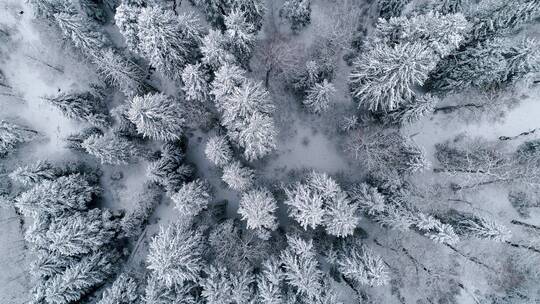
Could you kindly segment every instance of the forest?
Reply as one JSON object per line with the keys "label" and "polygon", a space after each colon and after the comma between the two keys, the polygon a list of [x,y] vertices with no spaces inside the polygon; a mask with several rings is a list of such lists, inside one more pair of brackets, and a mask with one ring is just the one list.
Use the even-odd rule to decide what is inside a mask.
{"label": "forest", "polygon": [[15,304],[540,304],[540,0],[0,0],[0,303]]}

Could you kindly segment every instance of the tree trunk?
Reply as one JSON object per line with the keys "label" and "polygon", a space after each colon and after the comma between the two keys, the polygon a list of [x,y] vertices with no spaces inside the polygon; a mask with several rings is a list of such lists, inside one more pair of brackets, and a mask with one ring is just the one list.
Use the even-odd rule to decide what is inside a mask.
{"label": "tree trunk", "polygon": [[479,105],[477,104],[470,103],[468,104],[458,105],[454,105],[438,107],[435,108],[433,113],[435,114],[439,112],[442,112],[446,114],[464,108],[471,108],[480,109],[484,107],[486,105],[484,104]]}

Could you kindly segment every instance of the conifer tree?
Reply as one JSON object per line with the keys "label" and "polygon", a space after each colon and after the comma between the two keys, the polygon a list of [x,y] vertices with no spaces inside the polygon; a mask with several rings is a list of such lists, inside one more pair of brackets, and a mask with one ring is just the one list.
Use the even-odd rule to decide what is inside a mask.
{"label": "conifer tree", "polygon": [[329,83],[325,78],[322,83],[317,83],[311,88],[307,91],[307,95],[303,103],[307,108],[311,111],[315,113],[320,113],[324,112],[330,108],[331,104],[331,99],[336,91],[334,84]]}
{"label": "conifer tree", "polygon": [[137,283],[131,276],[124,274],[120,274],[116,279],[110,287],[104,291],[102,298],[97,304],[131,304],[138,303],[139,298],[139,294],[137,290]]}
{"label": "conifer tree", "polygon": [[61,214],[66,212],[83,211],[87,209],[87,205],[91,201],[93,196],[99,191],[95,186],[91,185],[83,175],[77,174],[62,176],[55,180],[46,180],[27,191],[22,193],[17,199],[15,203],[18,208],[27,216],[31,216],[43,213],[55,215]]}
{"label": "conifer tree", "polygon": [[65,138],[67,148],[72,149],[78,151],[84,152],[86,150],[82,147],[82,143],[88,138],[93,135],[98,136],[102,136],[103,132],[99,129],[95,127],[90,127],[82,130],[81,132],[69,135],[67,138]]}
{"label": "conifer tree", "polygon": [[82,142],[81,146],[89,154],[99,159],[102,164],[127,164],[136,160],[137,157],[141,156],[142,152],[139,146],[125,138],[116,136],[111,134],[107,134],[102,136],[96,135],[92,135]]}
{"label": "conifer tree", "polygon": [[229,143],[224,136],[215,135],[217,136],[210,137],[207,142],[205,148],[205,154],[207,158],[215,165],[219,167],[223,167],[231,162],[233,157],[233,153]]}
{"label": "conifer tree", "polygon": [[209,97],[209,92],[208,77],[205,72],[202,68],[201,64],[188,64],[184,69],[182,73],[182,82],[184,83],[183,90],[185,93],[188,100],[193,101],[206,102]]}
{"label": "conifer tree", "polygon": [[185,281],[197,281],[202,264],[202,236],[200,233],[191,231],[177,223],[171,225],[166,228],[161,227],[160,231],[156,237],[154,237],[150,245],[148,257],[148,269],[168,286],[177,284],[181,286]]}
{"label": "conifer tree", "polygon": [[257,298],[260,303],[267,304],[278,304],[282,303],[285,299],[283,282],[284,280],[284,274],[282,269],[280,263],[279,259],[273,257],[269,259],[264,261],[261,266],[261,271],[258,275],[257,280],[257,285],[258,293]]}
{"label": "conifer tree", "polygon": [[57,108],[61,110],[64,115],[69,118],[84,120],[97,127],[106,127],[110,125],[108,117],[104,112],[104,106],[101,95],[88,92],[82,93],[73,93],[69,94],[65,93],[59,95],[55,97],[49,97],[43,98]]}
{"label": "conifer tree", "polygon": [[225,36],[221,31],[217,30],[210,29],[207,35],[202,39],[201,52],[203,56],[202,61],[205,64],[211,67],[215,72],[222,66],[226,64],[233,64],[236,60],[233,54],[227,50],[227,40]]}
{"label": "conifer tree", "polygon": [[122,218],[120,222],[120,226],[124,236],[128,238],[132,237],[139,236],[150,217],[162,198],[162,189],[154,183],[149,183],[144,185],[142,192],[140,193],[140,197],[137,201],[134,208],[128,211]]}
{"label": "conifer tree", "polygon": [[228,14],[225,18],[225,25],[226,29],[225,34],[226,35],[229,47],[239,63],[246,68],[249,64],[249,59],[251,58],[255,41],[255,29],[253,25],[247,21],[243,12],[237,9],[235,9]]}
{"label": "conifer tree", "polygon": [[223,171],[222,180],[232,189],[238,191],[242,191],[246,190],[252,186],[254,178],[254,171],[251,169],[242,165],[239,161],[234,161],[224,166]]}
{"label": "conifer tree", "polygon": [[195,216],[208,207],[212,199],[211,190],[210,185],[205,181],[199,179],[185,184],[175,193],[171,197],[175,204],[175,208],[182,216],[191,217]]}
{"label": "conifer tree", "polygon": [[379,9],[379,16],[385,19],[391,18],[392,17],[396,17],[400,16],[403,10],[407,4],[411,2],[411,0],[377,0],[377,4]]}
{"label": "conifer tree", "polygon": [[382,259],[374,254],[372,250],[364,245],[358,244],[352,244],[354,245],[344,246],[341,250],[338,259],[338,268],[344,277],[352,281],[357,284],[372,286],[378,286],[385,285],[389,282],[388,271],[387,267]]}
{"label": "conifer tree", "polygon": [[182,149],[177,142],[168,142],[163,145],[161,151],[161,155],[159,159],[150,163],[147,173],[151,180],[165,187],[167,191],[172,193],[177,191],[188,178],[193,174],[193,168],[185,163],[185,157],[182,151]]}
{"label": "conifer tree", "polygon": [[50,162],[40,160],[38,162],[24,166],[19,167],[8,175],[12,180],[22,184],[26,186],[32,186],[40,183],[45,180],[54,180],[57,176],[59,172],[57,168],[53,166]]}
{"label": "conifer tree", "polygon": [[242,85],[234,89],[228,97],[227,95],[219,106],[223,110],[222,123],[226,126],[231,125],[236,121],[249,119],[254,113],[271,114],[274,110],[274,106],[270,100],[269,93],[263,86],[261,82],[257,82],[250,80],[246,80]]}
{"label": "conifer tree", "polygon": [[137,127],[137,131],[141,134],[152,139],[170,141],[179,139],[183,132],[183,129],[186,123],[186,115],[178,102],[165,94],[159,93],[153,94],[151,93],[144,96],[137,96],[133,98],[128,113],[128,117]]}
{"label": "conifer tree", "polygon": [[291,24],[291,28],[293,32],[297,32],[311,23],[311,0],[287,0],[281,8],[279,13],[281,17],[287,19]]}
{"label": "conifer tree", "polygon": [[244,193],[241,198],[239,205],[238,213],[242,216],[242,220],[247,221],[247,226],[249,229],[260,230],[267,230],[272,231],[276,230],[278,225],[277,218],[275,214],[277,209],[277,203],[271,192],[263,188],[258,189],[254,189]]}
{"label": "conifer tree", "polygon": [[234,127],[230,128],[229,133],[230,137],[237,142],[238,145],[244,148],[244,156],[246,160],[251,161],[259,159],[267,155],[277,148],[276,142],[277,132],[273,119],[268,115],[263,114],[259,112],[255,112],[243,122],[234,124]]}
{"label": "conifer tree", "polygon": [[0,124],[0,158],[5,157],[9,153],[15,150],[19,145],[24,143],[29,142],[37,138],[38,132],[23,126],[10,122],[1,119]]}
{"label": "conifer tree", "polygon": [[439,99],[428,93],[402,105],[398,110],[388,113],[388,117],[392,123],[397,123],[403,125],[411,124],[419,120],[423,117],[429,115],[434,112],[436,104],[439,102]]}
{"label": "conifer tree", "polygon": [[120,4],[116,9],[114,17],[115,23],[118,28],[120,32],[123,36],[129,50],[135,53],[139,54],[141,53],[140,46],[139,34],[138,19],[141,12],[142,7],[129,1],[122,0]]}
{"label": "conifer tree", "polygon": [[94,63],[99,73],[103,76],[106,81],[121,90],[126,96],[130,97],[143,91],[143,87],[144,71],[137,64],[117,53],[112,49],[107,49],[102,52],[100,56],[95,58]]}
{"label": "conifer tree", "polygon": [[59,12],[54,15],[54,18],[61,30],[65,38],[71,40],[75,47],[79,49],[84,54],[92,58],[99,55],[99,51],[110,45],[110,41],[109,38],[99,31],[94,23],[71,8],[66,11]]}
{"label": "conifer tree", "polygon": [[48,0],[28,0],[25,2],[29,3],[33,10],[36,17],[41,18],[48,19],[53,18],[55,14],[59,13],[65,10],[69,5],[68,1]]}
{"label": "conifer tree", "polygon": [[[236,65],[227,63],[220,67],[219,70],[215,73],[215,77],[212,83],[212,88],[211,93],[215,96],[216,101],[220,101],[225,98],[232,94],[235,90],[243,84],[246,78],[245,75],[245,71]],[[217,102],[216,106],[220,109],[222,103]]]}
{"label": "conifer tree", "polygon": [[158,6],[142,8],[138,21],[138,37],[140,41],[140,49],[154,67],[166,76],[174,80],[180,80],[182,68],[193,59],[199,41],[202,37],[201,30],[198,24],[198,20],[191,15],[187,15],[175,16],[173,12],[164,10]]}

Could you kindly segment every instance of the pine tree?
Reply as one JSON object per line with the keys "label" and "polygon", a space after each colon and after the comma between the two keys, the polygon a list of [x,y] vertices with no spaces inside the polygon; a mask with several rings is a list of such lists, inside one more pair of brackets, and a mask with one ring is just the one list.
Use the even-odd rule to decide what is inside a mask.
{"label": "pine tree", "polygon": [[285,189],[287,199],[284,203],[289,206],[289,215],[299,223],[301,227],[305,229],[310,228],[314,229],[322,223],[325,212],[323,208],[323,198],[312,190],[307,184],[298,183],[292,187]]}
{"label": "pine tree", "polygon": [[168,192],[177,192],[182,185],[193,173],[193,168],[185,163],[185,157],[182,149],[177,142],[168,142],[162,146],[160,158],[149,165],[147,173],[151,180],[165,187]]}
{"label": "pine tree", "polygon": [[507,242],[512,236],[511,231],[506,227],[492,220],[480,216],[459,214],[452,219],[453,222],[456,222],[455,226],[458,234],[482,239],[486,239],[498,242]]}
{"label": "pine tree", "polygon": [[246,160],[251,161],[259,159],[267,155],[277,148],[276,142],[277,132],[273,118],[268,115],[259,112],[255,112],[245,121],[235,124],[229,131],[229,135],[240,147],[244,148],[244,156]]}
{"label": "pine tree", "polygon": [[429,5],[432,10],[440,12],[442,14],[454,14],[459,12],[463,12],[468,6],[469,4],[469,0],[444,0],[440,1],[434,1]]}
{"label": "pine tree", "polygon": [[98,71],[104,78],[104,80],[121,90],[126,96],[130,97],[142,92],[143,88],[144,71],[137,64],[117,53],[112,49],[106,49],[93,61]]}
{"label": "pine tree", "polygon": [[372,250],[364,245],[359,244],[355,244],[351,246],[342,246],[338,260],[338,270],[342,273],[344,277],[358,284],[373,286],[379,286],[388,284],[389,280],[387,267],[382,259],[374,254]]}
{"label": "pine tree", "polygon": [[108,134],[101,136],[97,135],[93,135],[84,140],[81,146],[89,154],[99,159],[102,164],[127,164],[136,160],[137,157],[141,156],[142,152],[139,146],[127,139],[110,134]]}
{"label": "pine tree", "polygon": [[161,227],[160,231],[156,237],[154,237],[150,245],[147,261],[148,263],[148,269],[168,286],[177,284],[181,285],[187,281],[197,281],[202,264],[202,257],[201,259],[203,239],[201,234],[189,230],[179,224],[174,224],[165,228]]}
{"label": "pine tree", "polygon": [[166,76],[174,80],[180,80],[182,68],[193,59],[199,41],[202,37],[201,30],[197,19],[190,15],[175,16],[173,12],[164,10],[158,7],[148,7],[141,10],[138,21],[139,26],[138,31],[141,51],[155,68]]}
{"label": "pine tree", "polygon": [[263,188],[258,189],[254,189],[244,193],[241,198],[239,205],[238,213],[242,216],[242,220],[247,221],[247,228],[257,230],[261,229],[273,231],[278,228],[277,218],[275,214],[277,209],[277,203],[271,192]]}
{"label": "pine tree", "polygon": [[5,157],[9,153],[15,150],[18,145],[29,142],[37,138],[38,132],[23,126],[10,122],[1,119],[0,124],[0,158]]}
{"label": "pine tree", "polygon": [[197,179],[197,180],[185,184],[175,193],[171,197],[175,204],[175,208],[182,216],[191,217],[195,216],[208,207],[212,200],[211,189],[210,185],[204,180]]}
{"label": "pine tree", "polygon": [[92,59],[93,57],[98,56],[100,51],[111,44],[110,39],[100,32],[96,25],[93,22],[72,9],[70,9],[66,12],[60,12],[54,15],[54,18],[61,30],[65,38],[71,40],[75,47],[79,49],[84,54],[88,56]]}
{"label": "pine tree", "polygon": [[303,103],[307,108],[311,111],[315,113],[320,113],[324,112],[330,108],[331,104],[331,99],[336,91],[334,84],[329,83],[325,78],[322,83],[317,83],[311,88],[307,91],[307,95]]}
{"label": "pine tree", "polygon": [[107,210],[93,209],[87,212],[77,212],[67,217],[63,217],[53,220],[47,232],[47,237],[49,241],[48,249],[53,252],[57,252],[65,256],[82,256],[92,252],[96,252],[105,245],[111,243],[118,230],[118,220],[114,218],[111,212]]}
{"label": "pine tree", "polygon": [[253,25],[255,31],[259,31],[262,28],[264,15],[266,11],[265,4],[263,0],[237,0],[233,2],[233,7],[243,12],[247,22]]}
{"label": "pine tree", "polygon": [[137,131],[141,134],[152,139],[169,141],[178,140],[183,133],[183,129],[186,123],[186,115],[178,102],[172,98],[162,93],[151,94],[151,93],[144,96],[136,96],[132,100],[128,114],[129,119],[137,126]]}
{"label": "pine tree", "polygon": [[82,146],[82,144],[85,140],[91,136],[95,135],[96,136],[102,136],[103,132],[99,129],[95,127],[90,127],[82,130],[81,132],[69,135],[67,138],[65,138],[67,148],[82,152],[86,151],[85,150]]}
{"label": "pine tree", "polygon": [[249,80],[245,80],[241,86],[234,88],[230,94],[224,98],[218,106],[223,111],[222,118],[222,123],[226,126],[231,125],[236,121],[249,119],[254,113],[271,114],[274,110],[274,106],[269,96],[269,92],[264,88],[262,83]]}
{"label": "pine tree", "polygon": [[252,285],[253,281],[253,275],[247,270],[236,273],[229,272],[223,267],[218,267],[210,266],[207,271],[207,277],[201,282],[202,290],[201,295],[206,299],[206,303],[211,304],[245,304],[252,303],[251,300],[254,294]]}
{"label": "pine tree", "polygon": [[318,298],[322,292],[322,283],[323,274],[319,267],[319,266],[313,246],[312,241],[307,241],[295,236],[288,236],[287,241],[289,246],[281,253],[280,258],[283,265],[284,273],[284,277],[287,283],[293,287],[297,293],[305,296],[309,299],[314,300]]}
{"label": "pine tree", "polygon": [[118,28],[120,32],[123,36],[129,50],[135,53],[140,54],[141,52],[140,48],[139,31],[138,21],[141,11],[142,7],[138,5],[134,4],[129,1],[122,0],[120,4],[116,9],[114,17],[115,23]]}
{"label": "pine tree", "polygon": [[115,271],[115,263],[118,258],[118,254],[114,251],[109,251],[96,253],[83,257],[80,262],[75,263],[68,267],[65,272],[52,278],[50,284],[47,289],[45,298],[47,303],[56,304],[64,304],[76,302],[80,300],[82,296],[101,284]]}
{"label": "pine tree", "polygon": [[49,19],[54,17],[54,15],[61,12],[66,10],[70,4],[66,1],[50,0],[28,0],[26,1],[32,8],[35,16],[39,18]]}
{"label": "pine tree", "polygon": [[233,152],[227,139],[223,136],[216,135],[209,138],[206,144],[205,149],[205,154],[208,160],[209,160],[215,165],[219,167],[223,167],[231,162],[233,157]]}
{"label": "pine tree", "polygon": [[25,166],[19,167],[8,175],[12,180],[22,184],[25,186],[32,186],[40,183],[45,180],[54,180],[57,176],[59,172],[57,168],[53,166],[50,162],[41,160],[33,164],[30,164]]}
{"label": "pine tree", "polygon": [[311,0],[287,0],[281,8],[279,13],[281,17],[287,19],[291,24],[291,28],[293,32],[297,32],[311,23]]}
{"label": "pine tree", "polygon": [[194,296],[193,288],[197,287],[192,284],[186,283],[188,284],[169,286],[165,285],[163,281],[153,273],[148,280],[145,291],[145,295],[143,299],[143,304],[197,304],[196,299]]}
{"label": "pine tree", "polygon": [[345,237],[354,233],[354,231],[358,224],[359,218],[357,214],[358,206],[354,204],[344,191],[339,191],[332,199],[332,203],[327,205],[325,215],[323,219],[326,231],[330,234],[339,237]]}
{"label": "pine tree", "polygon": [[[236,65],[227,63],[219,68],[219,70],[215,73],[215,77],[212,83],[212,89],[211,93],[215,96],[215,100],[221,100],[229,96],[239,87],[243,84],[246,78],[245,75],[245,71]],[[220,108],[221,104],[217,102],[217,107]]]}
{"label": "pine tree", "polygon": [[237,9],[235,9],[228,14],[225,18],[225,25],[226,29],[225,34],[227,38],[228,46],[239,63],[240,63],[245,67],[249,65],[249,59],[251,58],[255,41],[255,27],[247,21],[243,12]]}
{"label": "pine tree", "polygon": [[139,295],[137,289],[137,283],[131,276],[124,274],[120,274],[116,279],[110,287],[104,291],[102,298],[97,304],[133,304],[138,303]]}
{"label": "pine tree", "polygon": [[32,262],[30,266],[30,270],[32,275],[39,279],[45,279],[50,278],[62,273],[71,265],[79,259],[76,257],[66,257],[59,254],[51,252],[45,249],[39,249],[34,252],[35,258]]}
{"label": "pine tree", "polygon": [[201,48],[201,52],[203,56],[202,61],[205,64],[211,67],[215,71],[226,64],[233,64],[236,60],[233,54],[230,53],[227,49],[227,39],[221,31],[217,30],[210,29],[208,34],[203,38]]}
{"label": "pine tree", "polygon": [[416,98],[412,101],[402,105],[398,110],[388,113],[388,117],[391,122],[396,123],[403,125],[411,124],[419,120],[423,117],[428,115],[434,112],[436,104],[439,102],[439,98],[435,97],[428,93]]}
{"label": "pine tree", "polygon": [[67,117],[73,119],[78,119],[89,122],[91,124],[97,127],[108,127],[110,124],[108,117],[104,112],[105,108],[100,94],[95,94],[91,92],[86,92],[82,93],[63,93],[55,97],[49,97],[43,98],[61,111]]}
{"label": "pine tree", "polygon": [[120,221],[120,226],[125,237],[129,238],[139,236],[153,212],[162,199],[162,189],[157,185],[153,183],[149,183],[144,185],[143,189],[139,196],[140,197],[133,208],[128,211]]}
{"label": "pine tree", "polygon": [[385,19],[391,18],[392,17],[396,17],[400,16],[405,7],[412,0],[377,0],[377,4],[379,9],[379,16]]}
{"label": "pine tree", "polygon": [[367,215],[372,216],[384,212],[386,206],[385,197],[374,187],[372,187],[365,183],[362,183],[353,187],[349,193],[352,199],[358,204],[361,211]]}
{"label": "pine tree", "polygon": [[75,174],[67,176],[62,176],[55,180],[46,180],[27,191],[22,193],[16,200],[16,205],[25,215],[30,216],[45,213],[56,215],[68,212],[81,211],[86,210],[88,204],[99,190],[88,182],[85,177],[79,174]]}
{"label": "pine tree", "polygon": [[434,67],[434,53],[421,44],[417,43],[412,45],[397,45],[393,47],[378,44],[370,51],[361,55],[355,62],[353,70],[350,76],[350,83],[353,96],[359,101],[359,106],[365,106],[374,111],[380,110],[385,111],[390,111],[395,109],[401,104],[411,99],[415,94],[412,88],[417,85],[422,85],[427,78],[429,73]]}
{"label": "pine tree", "polygon": [[209,92],[208,77],[205,72],[202,68],[201,64],[188,64],[184,69],[182,73],[182,82],[184,83],[183,90],[185,92],[187,99],[193,101],[206,102],[209,98]]}
{"label": "pine tree", "polygon": [[246,190],[251,187],[254,181],[254,171],[248,167],[244,167],[239,161],[235,161],[230,163],[223,168],[223,172],[222,179],[231,189],[238,191],[242,191]]}
{"label": "pine tree", "polygon": [[280,261],[274,257],[264,261],[261,266],[261,271],[257,277],[258,301],[263,304],[280,304],[284,302],[283,287],[283,279],[284,274],[281,268]]}

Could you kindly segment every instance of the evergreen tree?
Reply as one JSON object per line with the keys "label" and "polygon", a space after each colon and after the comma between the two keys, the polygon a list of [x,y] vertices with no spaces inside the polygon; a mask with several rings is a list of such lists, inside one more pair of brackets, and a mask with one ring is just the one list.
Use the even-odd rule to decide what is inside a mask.
{"label": "evergreen tree", "polygon": [[354,233],[354,229],[357,227],[359,219],[357,214],[358,206],[351,201],[347,194],[343,191],[340,191],[332,198],[333,202],[331,204],[327,204],[325,215],[323,219],[326,231],[330,234],[340,237],[345,237]]}
{"label": "evergreen tree", "polygon": [[109,38],[99,31],[93,22],[72,9],[68,9],[67,11],[54,14],[54,18],[61,30],[65,38],[71,40],[75,47],[79,49],[83,54],[87,55],[92,59],[95,57],[99,57],[99,52],[103,49],[111,44]]}
{"label": "evergreen tree", "polygon": [[230,128],[229,133],[230,137],[237,142],[238,145],[244,148],[244,156],[246,160],[251,161],[259,159],[267,155],[277,148],[277,144],[276,143],[277,131],[272,117],[258,112],[255,112],[245,121],[235,124],[233,128]]}
{"label": "evergreen tree", "polygon": [[195,216],[208,207],[212,199],[211,188],[208,182],[198,179],[196,180],[185,184],[175,193],[171,197],[175,204],[175,209],[179,211],[182,216],[191,217]]}
{"label": "evergreen tree", "polygon": [[23,126],[10,122],[1,119],[0,124],[0,158],[5,157],[9,153],[16,149],[18,145],[31,141],[37,138],[38,132]]}
{"label": "evergreen tree", "polygon": [[198,233],[190,231],[179,224],[174,224],[165,228],[161,227],[160,231],[156,237],[154,237],[150,245],[147,261],[148,263],[148,269],[168,286],[179,284],[180,286],[187,281],[197,281],[202,264],[202,235]]}
{"label": "evergreen tree", "polygon": [[254,280],[253,275],[247,270],[241,271],[237,273],[228,272],[224,267],[218,267],[210,266],[207,271],[207,278],[201,282],[202,289],[201,295],[206,299],[206,303],[211,304],[246,304],[251,303],[254,293],[252,284]]}
{"label": "evergreen tree", "polygon": [[237,9],[230,12],[225,18],[225,25],[226,29],[225,33],[228,42],[228,46],[238,62],[242,64],[246,68],[249,64],[249,59],[251,58],[255,41],[255,29],[253,25],[247,21],[243,12]]}
{"label": "evergreen tree", "polygon": [[89,154],[99,159],[102,164],[127,164],[134,161],[137,157],[141,156],[142,152],[139,146],[125,138],[116,136],[111,134],[107,134],[102,136],[96,135],[92,135],[82,142],[81,146]]}
{"label": "evergreen tree", "polygon": [[151,163],[148,168],[148,177],[155,182],[165,187],[168,192],[177,192],[182,185],[193,173],[193,168],[185,163],[185,157],[182,151],[182,149],[177,142],[168,142],[163,145],[161,151],[161,155],[159,159]]}
{"label": "evergreen tree", "polygon": [[50,97],[43,98],[54,106],[62,111],[63,114],[68,118],[84,120],[97,127],[106,127],[110,125],[108,117],[104,112],[105,107],[102,100],[102,96],[99,94],[95,94],[91,92],[86,92],[82,93],[70,93],[72,94],[63,93],[55,97],[49,98]]}
{"label": "evergreen tree", "polygon": [[144,96],[136,96],[132,100],[128,114],[129,119],[137,126],[137,131],[141,134],[152,139],[170,141],[179,139],[183,132],[183,129],[186,123],[186,115],[178,102],[172,98],[164,94],[160,93],[154,94],[151,93]]}
{"label": "evergreen tree", "polygon": [[258,301],[263,304],[279,304],[284,303],[285,298],[283,282],[284,278],[284,274],[281,268],[280,261],[273,257],[263,262],[261,266],[261,271],[257,278],[258,297]]}
{"label": "evergreen tree", "polygon": [[133,304],[138,303],[139,295],[137,289],[137,283],[131,276],[124,274],[120,274],[116,279],[110,287],[104,291],[102,298],[97,304]]}
{"label": "evergreen tree", "polygon": [[209,92],[208,77],[205,72],[202,68],[201,64],[188,64],[184,69],[182,73],[182,82],[184,83],[183,90],[185,93],[188,100],[195,101],[204,102],[209,99]]}
{"label": "evergreen tree", "polygon": [[114,17],[115,23],[118,28],[120,32],[123,36],[129,50],[135,53],[139,54],[141,53],[140,46],[141,42],[139,39],[139,32],[138,19],[141,12],[142,7],[129,1],[122,0],[120,4],[116,9]]}
{"label": "evergreen tree", "polygon": [[450,216],[450,220],[456,228],[456,232],[461,235],[490,240],[497,242],[504,242],[509,241],[512,236],[512,232],[506,227],[494,221],[487,218],[469,214],[462,214],[456,213]]}
{"label": "evergreen tree", "polygon": [[379,16],[385,19],[391,18],[392,17],[396,17],[400,16],[406,5],[410,3],[412,1],[410,0],[377,0],[377,5],[379,9]]}
{"label": "evergreen tree", "polygon": [[160,278],[153,274],[152,274],[148,280],[145,291],[145,295],[143,301],[144,304],[197,304],[196,299],[193,295],[192,289],[196,287],[191,284],[176,285],[172,286],[167,286]]}
{"label": "evergreen tree", "polygon": [[233,157],[233,152],[228,141],[227,141],[226,137],[217,135],[216,136],[210,137],[207,142],[205,148],[205,154],[208,160],[209,160],[215,165],[219,167],[223,167],[231,162]]}
{"label": "evergreen tree", "polygon": [[299,223],[301,227],[305,229],[310,228],[314,229],[322,223],[325,212],[323,208],[323,198],[314,191],[306,184],[298,183],[292,187],[285,189],[287,199],[284,203],[289,206],[289,215]]}
{"label": "evergreen tree", "polygon": [[236,121],[249,119],[254,113],[271,114],[275,108],[269,96],[269,92],[264,88],[262,83],[249,80],[245,80],[241,86],[234,88],[230,94],[224,98],[218,106],[223,111],[222,118],[222,123],[226,126],[233,125]]}
{"label": "evergreen tree", "polygon": [[236,60],[233,54],[230,53],[227,49],[227,39],[221,31],[217,30],[210,29],[208,34],[203,38],[201,48],[201,52],[203,56],[202,61],[205,64],[211,67],[215,71],[226,64],[233,64]]}
{"label": "evergreen tree", "polygon": [[311,0],[286,0],[279,12],[280,16],[288,20],[291,24],[291,28],[293,32],[297,32],[306,26],[310,24],[311,20]]}
{"label": "evergreen tree", "polygon": [[72,264],[65,272],[52,278],[49,286],[46,291],[45,297],[46,303],[57,304],[64,304],[76,302],[80,300],[82,296],[101,284],[115,271],[115,264],[118,259],[118,254],[115,250],[96,253],[83,257],[80,262]]}
{"label": "evergreen tree", "polygon": [[84,152],[85,150],[82,146],[82,144],[85,140],[91,136],[95,135],[96,136],[102,136],[103,132],[99,129],[95,127],[90,127],[82,130],[81,132],[69,135],[65,140],[67,142],[66,145],[67,148],[72,149],[78,151]]}
{"label": "evergreen tree", "polygon": [[141,51],[155,68],[166,76],[174,80],[180,80],[182,68],[194,58],[197,46],[202,38],[201,29],[196,18],[191,15],[187,15],[175,16],[173,12],[164,10],[158,6],[156,7],[148,7],[141,10],[138,21],[139,26],[138,31]]}
{"label": "evergreen tree", "polygon": [[247,221],[247,226],[249,229],[274,231],[278,228],[277,218],[275,214],[277,209],[277,203],[271,192],[263,188],[258,189],[254,189],[244,193],[241,198],[239,205],[238,213],[242,216],[242,220]]}
{"label": "evergreen tree", "polygon": [[331,104],[331,99],[336,91],[334,84],[329,83],[325,78],[322,83],[317,83],[311,88],[307,91],[307,95],[303,103],[307,108],[311,111],[315,113],[320,113],[324,112],[330,108]]}
{"label": "evergreen tree", "polygon": [[417,85],[422,85],[427,78],[429,73],[434,67],[434,53],[421,44],[418,43],[410,45],[398,45],[391,47],[379,44],[368,52],[361,55],[355,62],[353,70],[350,76],[350,84],[353,96],[359,101],[359,106],[364,106],[373,111],[381,110],[384,111],[390,111],[395,109],[401,104],[411,99],[415,94],[413,88]]}
{"label": "evergreen tree", "polygon": [[429,115],[434,112],[435,106],[439,101],[439,99],[428,93],[416,98],[412,101],[402,105],[398,110],[388,113],[388,117],[391,122],[396,123],[403,125],[411,124],[419,120],[423,117]]}
{"label": "evergreen tree", "polygon": [[59,218],[52,221],[47,232],[47,238],[49,242],[48,249],[53,252],[57,252],[65,256],[72,256],[77,257],[97,251],[105,245],[110,243],[117,234],[118,226],[118,220],[114,218],[111,212],[107,210],[93,209],[87,212],[78,212],[66,217]]}
{"label": "evergreen tree", "polygon": [[55,180],[46,180],[27,191],[22,193],[16,200],[16,205],[25,215],[30,216],[45,213],[56,215],[67,212],[82,211],[86,210],[88,204],[99,190],[94,186],[89,183],[85,177],[79,174],[74,174],[67,176],[62,176]]}
{"label": "evergreen tree", "polygon": [[57,168],[53,166],[49,161],[38,161],[38,162],[24,166],[19,167],[8,175],[12,180],[22,184],[26,186],[32,186],[40,183],[45,180],[54,180],[57,176],[59,172]]}
{"label": "evergreen tree", "polygon": [[121,90],[126,96],[130,97],[143,91],[143,87],[144,71],[137,64],[117,53],[112,49],[107,49],[102,52],[100,56],[95,58],[94,63],[99,73],[103,76],[106,81]]}
{"label": "evergreen tree", "polygon": [[246,190],[251,187],[254,181],[254,171],[251,169],[242,165],[239,161],[234,161],[224,166],[223,171],[222,180],[232,189],[238,191],[242,191]]}
{"label": "evergreen tree", "polygon": [[262,28],[264,15],[266,11],[265,4],[263,0],[234,0],[233,7],[243,12],[247,22],[253,25],[255,31],[259,31]]}
{"label": "evergreen tree", "polygon": [[430,4],[430,8],[435,11],[437,11],[443,14],[454,14],[459,12],[463,12],[468,6],[470,2],[469,0],[443,0],[441,1],[434,1]]}
{"label": "evergreen tree", "polygon": [[35,16],[39,18],[49,19],[54,17],[54,15],[61,12],[66,10],[70,6],[69,2],[65,1],[53,0],[28,0],[26,1],[32,8]]}
{"label": "evergreen tree", "polygon": [[[220,67],[218,71],[215,73],[215,77],[212,83],[212,90],[211,92],[214,96],[216,101],[220,101],[225,98],[232,94],[235,90],[243,84],[246,78],[245,75],[245,71],[236,65],[227,63]],[[218,110],[222,104],[217,103]]]}
{"label": "evergreen tree", "polygon": [[319,266],[313,246],[312,241],[307,241],[295,236],[289,236],[287,239],[288,245],[287,249],[283,251],[280,256],[284,271],[284,277],[287,283],[293,287],[297,293],[305,296],[309,299],[314,300],[318,298],[322,292],[322,284],[323,274],[319,267]]}
{"label": "evergreen tree", "polygon": [[358,244],[353,244],[355,245],[343,246],[338,259],[338,270],[342,273],[344,277],[352,281],[357,284],[372,286],[378,286],[385,285],[389,282],[388,271],[387,267],[382,259],[374,254],[372,250],[364,245]]}
{"label": "evergreen tree", "polygon": [[120,224],[123,234],[127,238],[139,236],[153,212],[162,199],[162,189],[157,185],[153,183],[149,183],[144,185],[143,189],[139,196],[140,197],[135,204],[134,208],[130,209],[121,219]]}

